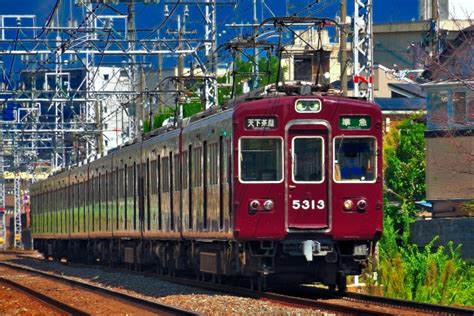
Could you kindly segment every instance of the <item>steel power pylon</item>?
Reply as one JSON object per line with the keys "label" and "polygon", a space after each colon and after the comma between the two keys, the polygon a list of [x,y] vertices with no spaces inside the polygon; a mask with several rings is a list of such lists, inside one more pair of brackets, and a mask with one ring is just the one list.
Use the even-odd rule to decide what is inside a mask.
{"label": "steel power pylon", "polygon": [[373,31],[372,0],[354,0],[354,19],[353,42],[353,70],[354,92],[354,96],[364,98],[373,102],[373,81],[374,77],[373,70]]}
{"label": "steel power pylon", "polygon": [[[0,84],[0,104],[2,108],[13,107],[14,117],[0,120],[1,136],[5,144],[0,153],[0,245],[5,232],[3,221],[2,203],[5,191],[2,180],[4,173],[2,167],[13,172],[15,202],[15,242],[22,242],[16,238],[21,235],[21,186],[20,171],[31,170],[31,166],[48,163],[53,169],[64,168],[69,162],[69,158],[76,148],[68,146],[65,140],[77,137],[76,143],[80,145],[76,161],[90,158],[100,153],[99,138],[106,128],[102,122],[102,104],[110,99],[119,100],[122,112],[127,114],[130,120],[122,124],[121,137],[124,142],[138,137],[141,116],[134,116],[140,111],[131,111],[132,107],[143,106],[136,100],[144,100],[143,96],[161,95],[160,89],[143,91],[143,83],[138,81],[137,63],[146,57],[166,55],[171,56],[192,56],[200,62],[206,87],[206,107],[217,104],[216,5],[228,2],[224,0],[218,3],[214,0],[190,1],[198,7],[205,6],[201,11],[206,24],[204,38],[192,38],[184,40],[159,38],[159,27],[155,32],[135,29],[135,23],[129,19],[134,16],[134,5],[139,3],[148,4],[158,4],[159,0],[75,0],[76,6],[82,10],[82,22],[71,15],[67,25],[59,17],[60,6],[54,9],[48,22],[38,26],[36,15],[0,15],[0,60],[0,73],[4,81]],[[118,90],[97,83],[98,72],[103,60],[114,65],[114,73],[125,73],[128,81]],[[121,14],[117,9],[111,14],[102,14],[103,10],[119,4],[126,4],[129,14]],[[83,76],[77,86],[72,84],[75,69],[84,72]],[[22,69],[19,81],[12,80],[12,74],[18,71],[20,61]],[[197,54],[203,49],[210,63],[202,62]],[[41,149],[53,153],[46,159],[38,154]],[[4,154],[11,160],[3,165]],[[5,64],[11,60],[10,71]]]}

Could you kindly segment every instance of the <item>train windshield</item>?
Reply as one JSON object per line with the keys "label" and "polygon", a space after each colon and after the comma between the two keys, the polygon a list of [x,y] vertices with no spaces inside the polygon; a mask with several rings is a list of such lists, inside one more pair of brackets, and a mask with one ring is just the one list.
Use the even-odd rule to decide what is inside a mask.
{"label": "train windshield", "polygon": [[323,179],[323,141],[322,137],[294,137],[293,142],[293,182],[321,182]]}
{"label": "train windshield", "polygon": [[282,140],[279,138],[240,138],[240,180],[244,182],[278,182],[282,181]]}
{"label": "train windshield", "polygon": [[344,137],[339,137],[335,139],[334,149],[335,153],[334,170],[335,181],[366,182],[371,182],[375,181],[376,175],[376,142],[375,138],[363,137],[352,138]]}

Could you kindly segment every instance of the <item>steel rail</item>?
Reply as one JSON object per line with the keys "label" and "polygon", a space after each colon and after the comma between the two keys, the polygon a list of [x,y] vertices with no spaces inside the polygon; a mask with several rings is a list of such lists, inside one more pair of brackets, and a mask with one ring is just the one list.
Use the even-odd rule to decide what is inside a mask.
{"label": "steel rail", "polygon": [[[366,308],[346,306],[338,304],[310,299],[284,295],[277,293],[262,292],[249,289],[243,287],[226,285],[200,281],[182,277],[176,277],[154,274],[147,272],[132,271],[132,273],[147,276],[151,276],[167,282],[218,292],[231,295],[235,295],[249,298],[265,300],[292,305],[299,307],[317,309],[343,314],[358,315],[392,315],[392,314],[375,311]],[[20,257],[41,261],[44,259],[35,258],[25,255],[20,255]],[[123,271],[123,269],[117,268],[107,268],[107,270],[119,271]],[[42,273],[49,275],[49,273],[40,271]]]}
{"label": "steel rail", "polygon": [[[335,303],[327,302],[315,299],[315,297],[324,297],[332,299],[339,299],[359,303],[375,305],[381,307],[392,308],[407,312],[416,311],[442,315],[470,315],[474,316],[474,309],[425,303],[404,300],[364,294],[348,292],[342,293],[335,291],[319,288],[302,286],[280,289],[274,292],[263,292],[252,290],[239,286],[234,286],[198,281],[190,278],[166,276],[144,272],[131,271],[136,274],[155,277],[161,280],[179,284],[213,291],[259,299],[266,299],[274,301],[284,302],[295,305],[322,309],[339,313],[374,315],[392,315],[392,313],[385,313],[379,310],[375,311],[369,308],[364,308],[345,306]],[[43,260],[38,258],[33,258],[24,253],[19,256],[26,258],[36,260]],[[123,271],[123,269],[117,268],[113,268],[114,271]]]}
{"label": "steel rail", "polygon": [[111,298],[118,299],[125,303],[134,305],[134,306],[158,313],[160,315],[180,315],[184,316],[199,315],[198,313],[163,304],[142,298],[119,292],[107,288],[71,278],[66,276],[62,276],[21,265],[4,262],[0,262],[1,265],[21,271],[27,271],[31,273],[68,283],[72,285],[84,288]]}
{"label": "steel rail", "polygon": [[38,301],[52,309],[61,313],[64,313],[68,315],[75,315],[79,316],[86,315],[90,315],[90,314],[78,308],[69,305],[61,301],[34,290],[16,282],[5,278],[0,276],[0,283],[4,284],[17,290]]}
{"label": "steel rail", "polygon": [[407,301],[400,299],[390,298],[384,297],[365,294],[347,292],[343,294],[341,298],[351,301],[358,301],[369,302],[377,304],[381,306],[395,306],[404,308],[409,310],[424,311],[431,313],[441,314],[448,315],[474,315],[474,309],[470,309],[466,308],[442,305],[427,303],[411,301]]}
{"label": "steel rail", "polygon": [[184,285],[231,294],[244,296],[261,299],[267,299],[275,301],[285,302],[296,305],[318,308],[330,311],[341,313],[372,315],[394,315],[390,312],[385,313],[379,310],[374,311],[373,307],[364,308],[347,306],[315,299],[315,297],[327,296],[332,299],[340,299],[353,302],[374,305],[381,307],[391,308],[409,312],[414,311],[425,312],[433,314],[448,315],[469,315],[474,316],[474,309],[433,304],[417,302],[371,295],[347,292],[343,293],[319,288],[299,287],[300,291],[296,290],[292,287],[280,292],[261,292],[239,287],[225,285],[212,283],[206,283],[186,278],[182,278],[152,275],[166,281]]}
{"label": "steel rail", "polygon": [[350,292],[341,293],[337,291],[311,287],[307,287],[303,286],[303,287],[281,290],[282,293],[292,292],[305,297],[326,296],[332,298],[341,299],[358,303],[367,303],[384,307],[388,307],[395,308],[407,311],[411,311],[426,312],[431,314],[446,315],[474,315],[474,309],[453,306],[449,306],[404,300],[373,295]]}
{"label": "steel rail", "polygon": [[282,303],[296,306],[296,307],[317,309],[332,312],[343,314],[358,315],[394,315],[390,313],[385,313],[382,311],[375,311],[369,308],[355,307],[328,302],[312,299],[293,296],[277,293],[257,291],[238,286],[233,286],[221,284],[199,281],[187,278],[163,276],[153,274],[153,276],[168,282],[174,283],[227,294],[263,300],[268,300],[278,303]]}

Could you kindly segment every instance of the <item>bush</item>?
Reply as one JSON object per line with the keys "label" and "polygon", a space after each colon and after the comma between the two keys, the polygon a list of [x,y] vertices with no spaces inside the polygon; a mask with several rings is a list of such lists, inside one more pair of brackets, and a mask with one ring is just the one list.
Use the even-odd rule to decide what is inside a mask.
{"label": "bush", "polygon": [[[474,306],[474,264],[463,261],[460,257],[460,246],[455,247],[451,242],[445,247],[433,247],[439,237],[434,237],[430,243],[421,249],[416,245],[409,242],[410,234],[410,225],[415,219],[416,209],[414,204],[416,200],[423,199],[425,195],[425,154],[424,149],[425,143],[424,136],[425,126],[411,119],[402,122],[386,136],[384,145],[385,163],[385,179],[386,183],[384,221],[384,233],[379,244],[379,276],[378,281],[380,286],[377,290],[386,296],[429,303],[470,306]],[[465,204],[465,213],[472,213],[472,201]],[[377,283],[371,277],[372,273],[366,273],[367,284]],[[372,285],[368,289],[375,293]]]}
{"label": "bush", "polygon": [[437,236],[430,243],[420,250],[417,245],[409,244],[404,247],[398,247],[398,251],[380,251],[379,280],[382,287],[382,291],[385,296],[436,304],[474,306],[474,265],[463,261],[460,257],[460,246],[454,248],[450,241],[447,248],[441,246],[434,250],[433,244],[437,241]]}

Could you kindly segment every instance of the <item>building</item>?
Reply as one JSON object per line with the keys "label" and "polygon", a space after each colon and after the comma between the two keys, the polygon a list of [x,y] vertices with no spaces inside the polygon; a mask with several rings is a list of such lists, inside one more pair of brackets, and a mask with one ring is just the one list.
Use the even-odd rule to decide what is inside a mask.
{"label": "building", "polygon": [[[136,102],[129,102],[135,99],[131,94],[133,90],[129,73],[126,69],[119,67],[106,67],[102,66],[93,68],[88,74],[84,68],[63,68],[60,73],[46,70],[25,70],[21,72],[20,94],[29,97],[29,94],[42,101],[32,103],[31,101],[20,102],[12,110],[19,113],[17,117],[22,117],[21,111],[38,113],[34,122],[25,117],[25,121],[32,126],[44,126],[51,129],[51,141],[44,140],[42,149],[38,149],[38,156],[44,160],[51,160],[55,166],[53,148],[64,148],[65,165],[77,162],[86,158],[84,142],[84,133],[71,132],[77,129],[82,129],[86,132],[92,130],[98,131],[88,137],[94,137],[97,147],[93,149],[96,153],[110,150],[128,141],[131,133],[131,116],[135,115]],[[57,126],[66,130],[62,136],[54,131]],[[64,100],[60,102],[51,102],[52,98],[58,98]]]}
{"label": "building", "polygon": [[[437,0],[438,4],[438,10],[440,18],[445,20],[450,19],[469,19],[473,17],[472,15],[474,12],[474,3],[470,0]],[[419,20],[428,20],[432,18],[432,6],[433,0],[419,0]]]}
{"label": "building", "polygon": [[435,67],[440,71],[433,71],[433,77],[434,81],[423,85],[427,93],[427,131],[425,135],[426,143],[426,199],[432,206],[432,220],[417,220],[412,227],[412,240],[420,246],[427,244],[435,236],[440,236],[439,245],[446,245],[448,241],[453,241],[455,245],[462,244],[462,256],[466,259],[474,259],[474,103],[474,67],[472,62],[474,33],[472,27],[459,34],[453,45],[446,49],[441,56],[440,63]]}

